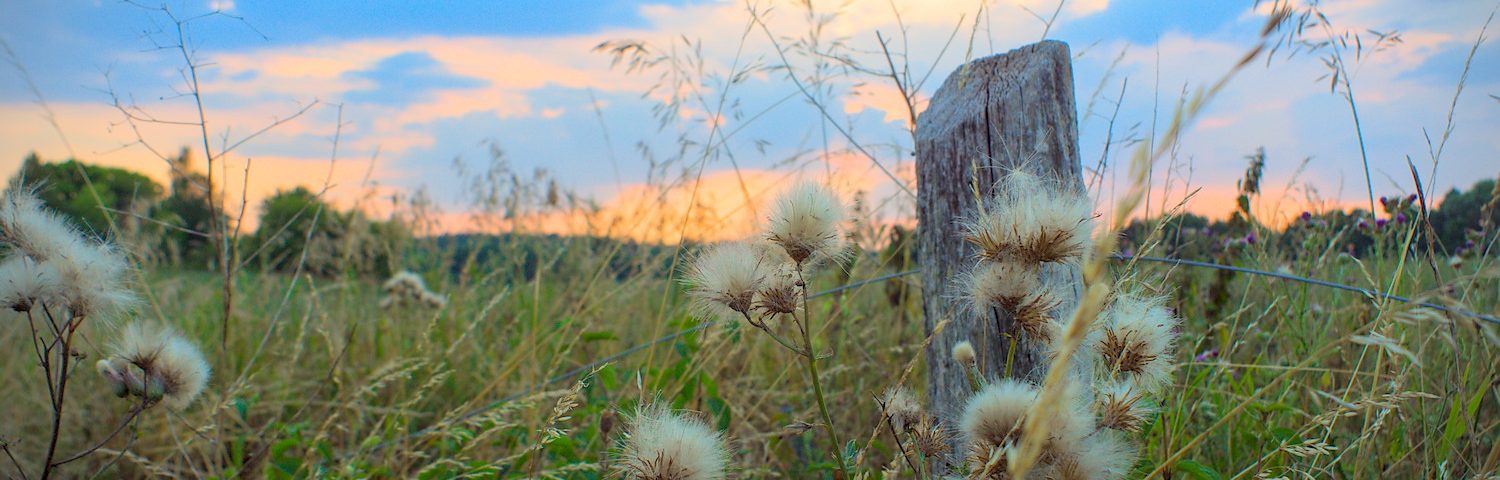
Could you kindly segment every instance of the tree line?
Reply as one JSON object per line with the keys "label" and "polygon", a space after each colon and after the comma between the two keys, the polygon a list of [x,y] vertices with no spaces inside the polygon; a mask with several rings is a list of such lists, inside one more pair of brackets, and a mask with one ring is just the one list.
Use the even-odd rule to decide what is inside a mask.
{"label": "tree line", "polygon": [[33,188],[48,207],[59,212],[87,235],[115,238],[143,263],[214,270],[222,251],[247,267],[289,272],[300,265],[304,272],[326,275],[345,272],[386,275],[400,269],[392,264],[412,235],[400,220],[377,220],[355,209],[341,210],[328,203],[319,194],[303,186],[280,190],[261,202],[255,230],[237,234],[222,201],[215,202],[207,175],[194,169],[193,152],[185,148],[169,160],[169,179],[165,187],[144,174],[126,169],[89,164],[76,159],[48,162],[33,152],[24,159],[20,169],[10,180],[6,189]]}

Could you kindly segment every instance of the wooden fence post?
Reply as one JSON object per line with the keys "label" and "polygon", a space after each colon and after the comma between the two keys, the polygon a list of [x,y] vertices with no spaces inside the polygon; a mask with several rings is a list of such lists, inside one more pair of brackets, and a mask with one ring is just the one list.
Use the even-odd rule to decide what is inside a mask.
{"label": "wooden fence post", "polygon": [[[1069,46],[1059,41],[1045,41],[967,63],[948,77],[918,119],[916,133],[917,212],[920,228],[918,243],[922,275],[924,323],[928,333],[945,318],[953,321],[925,352],[929,374],[928,391],[934,413],[950,422],[956,421],[970,390],[962,367],[952,360],[951,351],[956,342],[967,340],[974,345],[981,370],[992,379],[1003,375],[1016,329],[1008,317],[996,322],[969,319],[954,290],[954,280],[974,264],[975,247],[965,242],[954,222],[976,213],[978,198],[987,198],[997,180],[1014,168],[1060,180],[1062,185],[1083,191]],[[1043,278],[1063,300],[1054,313],[1064,320],[1075,309],[1082,290],[1081,277],[1076,267],[1051,264],[1044,266]],[[1034,352],[1020,347],[1015,353],[1010,376],[1038,379],[1045,369]]]}

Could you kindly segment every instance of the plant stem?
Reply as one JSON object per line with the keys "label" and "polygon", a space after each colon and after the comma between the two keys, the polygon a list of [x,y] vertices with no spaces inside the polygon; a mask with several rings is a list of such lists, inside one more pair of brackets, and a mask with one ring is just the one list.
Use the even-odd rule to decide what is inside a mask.
{"label": "plant stem", "polygon": [[53,472],[53,460],[55,456],[60,433],[67,382],[69,374],[71,351],[71,338],[76,329],[78,319],[72,319],[62,328],[66,331],[61,338],[61,350],[59,354],[60,363],[58,371],[57,390],[53,404],[52,428],[46,457],[43,465],[42,480],[47,480]]}
{"label": "plant stem", "polygon": [[[806,283],[799,264],[797,269],[798,279],[798,284],[803,297],[803,311],[807,321],[797,321],[806,352],[807,366],[816,399],[827,433],[833,441],[832,452],[842,478],[849,478],[848,470],[843,457],[843,444],[840,439],[826,404],[825,397],[822,390],[817,363],[817,355],[814,349],[809,332],[811,328],[811,316]],[[794,314],[794,321],[798,320]]]}
{"label": "plant stem", "polygon": [[49,464],[49,468],[63,465],[80,459],[98,450],[115,437],[134,421],[145,408],[145,401],[143,397],[142,404],[138,405],[132,409],[129,415],[109,434],[92,447],[84,450],[68,458]]}

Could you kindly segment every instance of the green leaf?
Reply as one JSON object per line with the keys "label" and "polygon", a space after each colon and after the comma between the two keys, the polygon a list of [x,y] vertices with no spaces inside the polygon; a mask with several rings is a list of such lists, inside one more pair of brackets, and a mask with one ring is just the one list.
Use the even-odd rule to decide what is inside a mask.
{"label": "green leaf", "polygon": [[1174,470],[1190,476],[1198,480],[1222,480],[1222,475],[1211,467],[1192,460],[1181,460],[1174,465]]}

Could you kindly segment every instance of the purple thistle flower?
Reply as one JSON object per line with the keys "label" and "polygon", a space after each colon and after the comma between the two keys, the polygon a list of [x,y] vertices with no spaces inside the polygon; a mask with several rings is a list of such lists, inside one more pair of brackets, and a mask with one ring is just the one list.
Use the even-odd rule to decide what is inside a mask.
{"label": "purple thistle flower", "polygon": [[1210,349],[1203,352],[1194,357],[1194,361],[1199,362],[1203,362],[1214,359],[1218,357],[1218,349]]}
{"label": "purple thistle flower", "polygon": [[1403,213],[1398,213],[1395,217],[1395,221],[1398,223],[1404,223],[1408,220],[1407,216]]}
{"label": "purple thistle flower", "polygon": [[1375,227],[1378,229],[1381,229],[1385,227],[1387,223],[1388,223],[1386,219],[1377,219],[1375,223]]}

